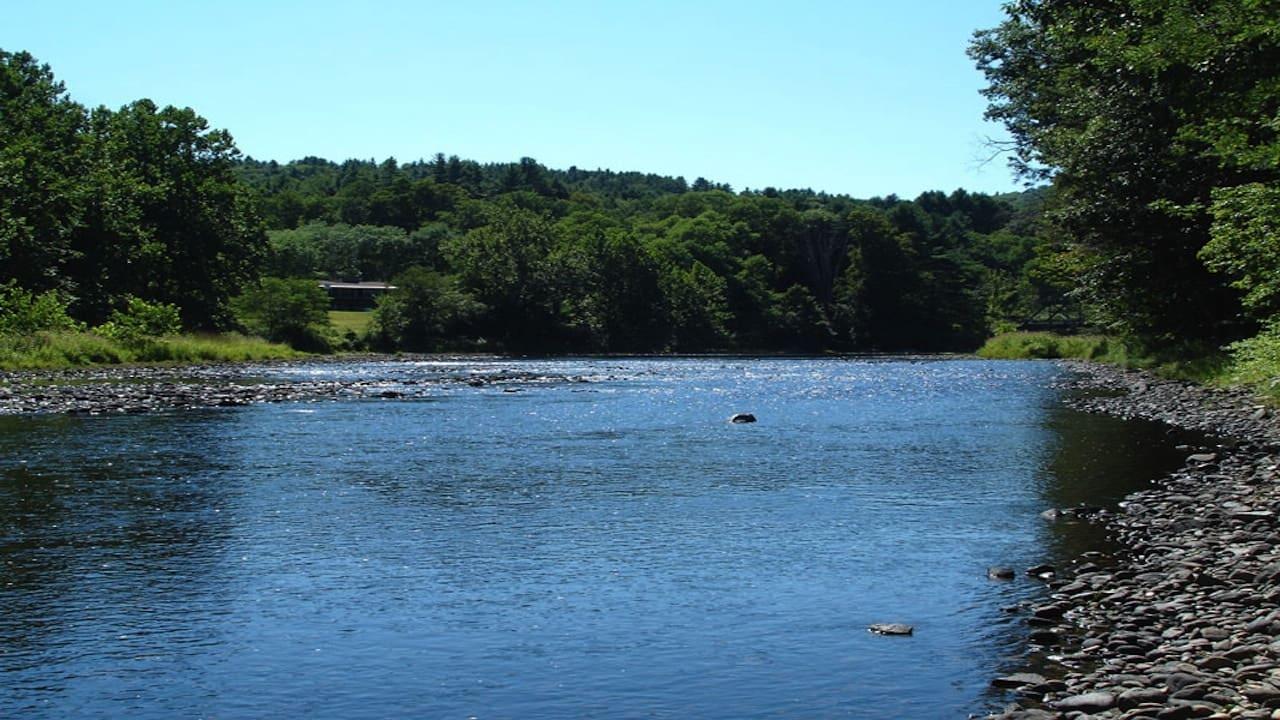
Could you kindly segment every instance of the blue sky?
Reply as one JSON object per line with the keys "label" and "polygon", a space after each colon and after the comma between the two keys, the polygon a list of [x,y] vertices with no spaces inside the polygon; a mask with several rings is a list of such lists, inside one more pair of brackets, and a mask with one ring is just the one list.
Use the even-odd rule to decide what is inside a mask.
{"label": "blue sky", "polygon": [[0,28],[0,49],[29,51],[52,68],[80,103],[116,107],[139,97],[194,108],[215,126],[229,129],[246,155],[283,161],[304,156],[416,159],[442,152],[487,162],[532,157],[551,167],[609,168],[708,178],[740,188],[806,187],[864,197],[894,193],[911,198],[925,189],[1003,191],[1018,188],[1003,159],[985,164],[984,137],[1004,137],[999,127],[983,121],[982,78],[963,51],[973,30],[993,26],[1001,17],[999,0],[921,0],[904,4],[866,1],[556,2],[327,2],[97,2],[12,3]]}

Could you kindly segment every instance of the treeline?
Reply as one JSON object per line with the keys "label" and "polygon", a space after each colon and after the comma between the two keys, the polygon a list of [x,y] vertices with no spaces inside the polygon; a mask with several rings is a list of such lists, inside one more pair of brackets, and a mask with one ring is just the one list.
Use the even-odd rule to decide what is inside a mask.
{"label": "treeline", "polygon": [[174,308],[188,330],[245,329],[316,349],[332,343],[316,278],[392,280],[398,289],[381,301],[371,333],[344,342],[387,350],[482,349],[515,352],[777,350],[962,350],[974,348],[993,329],[1036,317],[1074,317],[1079,312],[1069,297],[1072,256],[1037,232],[1044,192],[993,196],[958,191],[865,200],[804,190],[734,190],[726,185],[639,173],[549,169],[528,158],[515,163],[483,164],[446,156],[410,163],[309,158],[284,164],[242,158],[227,132],[213,129],[193,111],[138,101],[117,110],[83,108],[30,54],[0,52],[0,286],[32,307],[47,293],[73,320],[93,326],[117,322],[133,310]]}
{"label": "treeline", "polygon": [[1269,357],[1273,374],[1280,363],[1280,4],[1261,0],[1173,0],[1169,2],[1021,0],[1006,6],[1007,19],[1000,26],[976,34],[970,53],[988,79],[989,117],[1003,122],[1012,133],[1015,168],[1028,179],[1053,183],[1045,233],[1061,239],[1075,260],[1079,294],[1097,323],[1156,352],[1184,357],[1209,352],[1227,342],[1261,334],[1233,347],[1238,357]]}
{"label": "treeline", "polygon": [[903,350],[973,349],[995,324],[1012,323],[1037,315],[1072,315],[1059,255],[1037,237],[1035,229],[1043,199],[1038,193],[1000,197],[964,192],[928,192],[910,202],[892,196],[863,201],[804,190],[739,191],[707,181],[608,171],[551,170],[527,158],[512,164],[486,164],[439,156],[429,161],[406,163],[349,160],[340,164],[312,158],[286,164],[245,160],[239,175],[259,193],[270,236],[265,271],[276,276],[393,280],[402,289],[379,309],[373,341],[384,348],[494,347],[512,351]]}

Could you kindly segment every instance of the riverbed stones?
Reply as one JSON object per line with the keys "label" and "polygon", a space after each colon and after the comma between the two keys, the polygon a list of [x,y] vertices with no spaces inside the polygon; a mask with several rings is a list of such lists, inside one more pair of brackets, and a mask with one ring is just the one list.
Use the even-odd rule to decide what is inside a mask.
{"label": "riverbed stones", "polygon": [[[438,372],[396,382],[392,388],[385,379],[350,377],[335,372],[335,379],[313,379],[293,377],[286,371],[298,365],[343,367],[386,361],[383,355],[242,364],[229,363],[172,367],[146,366],[114,366],[55,371],[0,372],[0,415],[34,414],[106,415],[188,410],[200,408],[236,408],[254,404],[282,402],[315,402],[339,399],[389,400],[428,397],[439,389],[464,386],[485,387],[500,382],[506,390],[542,384],[587,382],[586,378],[501,369],[480,375],[459,375],[445,366]],[[479,357],[429,356],[436,364],[453,360],[462,368]],[[418,356],[397,356],[396,361],[413,360]]]}
{"label": "riverbed stones", "polygon": [[[1119,512],[1073,513],[1074,519],[1103,526],[1123,550],[1103,563],[1091,556],[1058,568],[1044,586],[1044,598],[1023,610],[1037,674],[1061,675],[1060,685],[993,685],[1017,693],[1017,704],[992,717],[1018,717],[1034,710],[1056,718],[1276,718],[1280,717],[1280,416],[1260,411],[1256,400],[1244,391],[1210,389],[1103,366],[1073,365],[1078,374],[1071,387],[1085,392],[1068,403],[1082,410],[1157,421],[1217,438],[1184,447],[1185,465],[1119,504]],[[1041,568],[1029,568],[1028,575],[1038,576]],[[1056,519],[1069,517],[1059,507]]]}

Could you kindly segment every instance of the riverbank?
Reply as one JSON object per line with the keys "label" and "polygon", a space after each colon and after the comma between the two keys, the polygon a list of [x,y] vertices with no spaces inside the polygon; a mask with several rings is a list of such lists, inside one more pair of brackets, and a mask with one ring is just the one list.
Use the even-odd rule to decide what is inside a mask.
{"label": "riverbank", "polygon": [[198,335],[176,335],[161,337],[144,337],[128,342],[103,336],[93,332],[41,332],[20,335],[0,335],[0,373],[28,370],[65,370],[75,368],[107,368],[141,363],[154,364],[194,364],[216,362],[245,362],[303,358],[307,355],[287,346],[233,333]]}
{"label": "riverbank", "polygon": [[1091,554],[1051,577],[1048,601],[1025,610],[1031,645],[1048,661],[1047,670],[998,678],[993,684],[1008,688],[1016,701],[996,718],[1280,718],[1280,470],[1280,426],[1276,415],[1246,390],[1216,388],[1161,379],[1151,374],[1098,364],[1070,363],[1077,376],[1070,386],[1085,393],[1069,403],[1086,411],[1158,421],[1222,438],[1213,448],[1189,448],[1185,466],[1123,502],[1117,513],[1096,515],[1125,549],[1113,557]]}

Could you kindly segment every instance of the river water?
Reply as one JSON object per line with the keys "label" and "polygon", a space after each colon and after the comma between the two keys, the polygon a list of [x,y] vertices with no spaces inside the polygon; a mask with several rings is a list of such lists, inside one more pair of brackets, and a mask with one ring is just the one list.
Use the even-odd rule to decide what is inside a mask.
{"label": "river water", "polygon": [[[305,364],[260,370],[272,378],[383,378],[388,386],[480,372],[500,382],[433,386],[422,398],[340,400],[108,417],[0,417],[0,718],[81,718],[554,718],[961,717],[1001,701],[987,686],[992,675],[1020,664],[1027,629],[999,608],[1044,592],[1034,580],[990,581],[986,567],[1062,560],[1100,541],[1095,532],[1038,518],[1046,507],[1112,501],[1176,465],[1181,456],[1162,428],[1067,411],[1053,382],[1066,372],[1051,363],[962,360],[741,359],[571,360]],[[914,637],[880,637],[865,631],[872,622],[910,622]],[[757,424],[729,425],[734,412],[754,412]]]}

